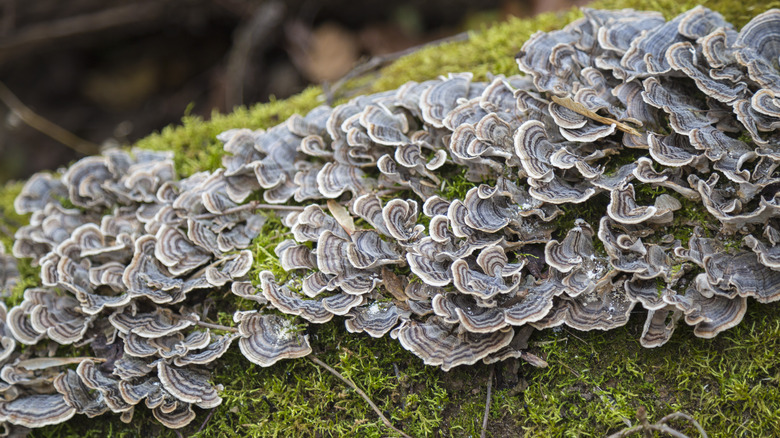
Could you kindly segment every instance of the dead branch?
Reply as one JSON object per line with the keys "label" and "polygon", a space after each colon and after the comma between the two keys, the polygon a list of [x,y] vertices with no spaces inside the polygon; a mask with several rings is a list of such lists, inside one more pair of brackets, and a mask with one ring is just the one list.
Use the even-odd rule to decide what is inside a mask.
{"label": "dead branch", "polygon": [[689,415],[682,412],[675,412],[664,417],[656,423],[649,423],[647,417],[647,413],[644,407],[640,406],[637,411],[637,417],[640,422],[638,426],[627,428],[608,436],[607,438],[624,438],[639,432],[644,432],[645,435],[652,435],[652,432],[659,432],[677,438],[690,438],[686,435],[666,424],[673,419],[681,419],[690,422],[697,430],[702,438],[708,438],[707,434],[699,423]]}
{"label": "dead branch", "polygon": [[98,153],[100,149],[98,145],[87,140],[81,138],[43,117],[37,114],[19,100],[4,83],[0,82],[0,99],[19,119],[32,128],[44,134],[67,147],[79,153],[86,155],[93,155]]}
{"label": "dead branch", "polygon": [[355,390],[369,405],[380,418],[381,420],[386,426],[402,436],[406,438],[411,438],[410,436],[393,426],[391,422],[386,418],[376,404],[373,403],[366,393],[361,390],[356,384],[342,375],[337,371],[329,366],[312,354],[306,357],[314,363],[324,368],[329,372],[341,380]]}
{"label": "dead branch", "polygon": [[489,415],[491,403],[492,393],[492,383],[495,371],[495,366],[491,364],[487,385],[487,391],[485,411],[484,413],[481,432],[480,438],[485,438],[486,436]]}

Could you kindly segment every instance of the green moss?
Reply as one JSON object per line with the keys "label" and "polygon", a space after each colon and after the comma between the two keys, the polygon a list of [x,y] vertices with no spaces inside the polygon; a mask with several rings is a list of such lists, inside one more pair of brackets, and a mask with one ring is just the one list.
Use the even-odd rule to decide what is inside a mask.
{"label": "green moss", "polygon": [[14,200],[22,190],[24,182],[12,182],[0,187],[0,241],[4,244],[6,251],[10,253],[13,243],[13,233],[22,225],[28,223],[29,219],[29,215],[21,215],[16,212],[13,206]]}
{"label": "green moss", "polygon": [[256,105],[249,109],[242,107],[227,115],[214,112],[210,120],[206,121],[197,116],[187,116],[182,119],[182,124],[178,126],[170,126],[139,141],[135,146],[146,149],[174,151],[177,170],[181,176],[187,176],[199,171],[221,168],[221,158],[223,154],[222,144],[215,138],[218,134],[229,129],[240,128],[257,129],[266,128],[281,123],[294,113],[304,114],[318,105],[321,91],[318,87],[310,87],[300,94],[283,101],[274,101],[260,105]]}
{"label": "green moss", "polygon": [[[679,409],[692,414],[713,437],[758,437],[775,435],[780,413],[780,321],[776,318],[780,304],[756,305],[753,301],[742,324],[709,341],[698,338],[682,323],[669,343],[657,349],[643,349],[639,344],[645,313],[639,311],[627,326],[605,333],[556,329],[534,334],[531,340],[532,351],[551,364],[542,370],[521,364],[518,372],[510,371],[510,363],[496,365],[497,380],[491,404],[488,437],[535,436],[603,436],[625,427],[626,419],[634,423],[637,408],[645,406],[652,421]],[[392,436],[363,401],[342,382],[305,359],[281,362],[267,369],[248,363],[235,346],[215,365],[214,382],[224,384],[223,403],[211,414],[198,409],[198,418],[180,433],[185,436]],[[446,372],[427,366],[388,337],[380,339],[346,333],[341,317],[331,323],[306,329],[317,355],[365,390],[396,426],[413,436],[477,436],[480,432],[488,367],[480,364]],[[407,57],[382,70],[377,81],[366,77],[354,85],[371,92],[394,88],[409,80],[425,80],[447,72],[472,71],[479,80],[489,74],[514,74],[517,70],[513,56],[534,31],[558,28],[580,16],[576,10],[523,20],[513,19],[470,36],[470,41],[426,49]],[[320,90],[314,87],[291,99],[239,109],[229,115],[215,114],[208,121],[186,116],[180,126],[169,127],[138,142],[137,147],[174,151],[177,168],[182,176],[219,167],[223,150],[215,135],[229,128],[265,128],[279,123],[295,112],[304,113],[319,104]],[[131,425],[122,424],[114,414],[92,419],[80,417],[64,424],[34,430],[33,437],[177,436],[159,425],[145,408],[139,408]],[[260,270],[267,269],[286,279],[272,250],[289,232],[272,216],[255,242],[253,281]],[[601,0],[590,7],[659,10],[669,18],[700,3],[692,0]],[[738,2],[718,0],[701,3],[720,12],[738,27],[768,8],[780,6],[780,2]],[[675,216],[675,237],[687,242],[695,224],[712,224],[712,218],[701,205],[678,198],[684,206]],[[12,213],[11,205],[22,184],[10,184],[0,190],[0,222],[4,227],[2,240],[10,250],[13,231],[29,219]],[[237,300],[226,291],[214,297],[218,302],[217,323],[232,325],[232,310],[256,308],[255,302]],[[578,216],[598,226],[592,203],[566,208],[557,223],[565,234]],[[446,182],[441,195],[461,198],[473,185],[459,174]],[[24,285],[37,284],[37,270],[23,264]],[[643,193],[639,196],[652,197],[658,193]],[[692,429],[682,431],[695,437]]]}

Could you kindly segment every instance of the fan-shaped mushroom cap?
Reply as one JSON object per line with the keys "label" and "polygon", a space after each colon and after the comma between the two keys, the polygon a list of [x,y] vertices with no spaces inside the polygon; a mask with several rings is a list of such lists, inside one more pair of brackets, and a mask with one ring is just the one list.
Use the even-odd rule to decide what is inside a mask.
{"label": "fan-shaped mushroom cap", "polygon": [[345,239],[349,236],[333,217],[325,213],[319,205],[308,205],[298,216],[295,222],[291,228],[296,241],[300,242],[304,242],[308,241],[317,242],[322,232],[328,230]]}
{"label": "fan-shaped mushroom cap", "polygon": [[234,335],[225,335],[217,337],[216,340],[208,344],[205,348],[192,350],[182,356],[174,358],[174,364],[181,367],[187,365],[201,365],[210,363],[222,356],[227,350],[236,336]]}
{"label": "fan-shaped mushroom cap", "polygon": [[290,271],[296,269],[313,269],[317,267],[317,257],[312,249],[305,245],[297,245],[293,239],[287,239],[278,244],[274,251],[279,258],[282,268],[286,271]]}
{"label": "fan-shaped mushroom cap", "polygon": [[[453,285],[462,293],[472,295],[484,300],[489,300],[497,294],[507,294],[513,292],[520,284],[520,276],[519,271],[524,267],[525,261],[518,264],[509,264],[503,249],[497,246],[489,246],[482,250],[477,258],[477,264],[483,272],[470,269],[468,262],[463,259],[455,260],[451,266]],[[510,277],[509,284],[503,278]]]}
{"label": "fan-shaped mushroom cap", "polygon": [[184,295],[181,290],[183,283],[182,279],[174,278],[167,269],[155,256],[156,238],[150,235],[146,235],[136,240],[134,256],[130,264],[125,270],[123,276],[123,282],[127,287],[128,293],[131,297],[144,296],[150,299],[157,304],[178,302],[184,299]]}
{"label": "fan-shaped mushroom cap", "polygon": [[656,279],[648,280],[635,277],[624,283],[624,288],[627,294],[632,300],[640,302],[645,309],[652,310],[658,310],[667,306],[663,298],[669,291],[665,286],[660,286]]}
{"label": "fan-shaped mushroom cap", "polygon": [[673,311],[667,308],[653,310],[649,310],[640,340],[640,344],[646,348],[654,348],[664,345],[670,338],[676,326],[676,322],[683,313],[678,310]]}
{"label": "fan-shaped mushroom cap", "polygon": [[127,403],[122,396],[118,385],[119,381],[103,374],[96,366],[92,360],[82,360],[76,370],[76,372],[85,385],[91,389],[96,390],[102,395],[106,404],[111,411],[116,413],[128,411],[134,408],[132,405]]}
{"label": "fan-shaped mushroom cap", "polygon": [[44,173],[36,173],[26,182],[20,193],[14,201],[14,208],[20,214],[26,214],[41,210],[49,203],[60,198],[64,198],[68,195],[67,188],[60,179],[54,179],[50,174]]}
{"label": "fan-shaped mushroom cap", "polygon": [[[36,330],[32,325],[29,318],[30,311],[34,305],[33,300],[24,300],[20,305],[12,307],[8,312],[6,320],[7,328],[11,335],[20,342],[27,345],[34,345],[44,337],[44,333]],[[24,291],[27,294],[31,289]]]}
{"label": "fan-shaped mushroom cap", "polygon": [[7,310],[4,303],[0,303],[0,365],[8,359],[9,359],[16,347],[16,340],[6,322],[7,318]]}
{"label": "fan-shaped mushroom cap", "polygon": [[780,90],[780,78],[773,66],[780,55],[780,47],[778,43],[780,16],[780,10],[772,9],[753,18],[740,32],[735,43],[738,48],[736,54],[741,64],[746,66],[751,79],[757,82],[764,88]]}
{"label": "fan-shaped mushroom cap", "polygon": [[78,302],[72,296],[66,295],[58,296],[50,291],[40,290],[28,290],[32,293],[25,292],[25,299],[31,299],[34,304],[30,309],[30,323],[37,332],[44,333],[49,338],[61,344],[70,344],[81,340],[88,328],[93,318],[84,316],[77,308]]}
{"label": "fan-shaped mushroom cap", "polygon": [[780,232],[774,227],[769,225],[765,228],[764,235],[769,241],[769,246],[752,235],[745,236],[743,243],[755,252],[761,264],[775,270],[780,270],[780,246],[777,244],[780,243]]}
{"label": "fan-shaped mushroom cap", "polygon": [[171,410],[167,412],[161,407],[154,408],[152,412],[155,418],[166,427],[170,429],[179,429],[189,424],[196,416],[189,403],[173,402]]}
{"label": "fan-shaped mushroom cap", "polygon": [[327,105],[320,105],[312,110],[303,117],[297,114],[295,114],[288,119],[286,123],[290,132],[299,136],[304,137],[307,135],[325,135],[327,132],[326,125],[328,120],[334,110]]}
{"label": "fan-shaped mushroom cap", "polygon": [[251,250],[242,250],[242,251],[224,257],[215,264],[208,266],[205,270],[205,277],[209,284],[216,286],[223,286],[228,282],[243,277],[248,273],[252,266],[253,258]]}
{"label": "fan-shaped mushroom cap", "polygon": [[210,261],[211,255],[194,244],[188,239],[185,233],[176,228],[164,224],[159,230],[156,235],[155,255],[159,261],[165,265],[174,276],[182,275]]}
{"label": "fan-shaped mushroom cap", "polygon": [[382,214],[383,207],[380,199],[374,195],[367,194],[359,197],[354,200],[351,206],[351,210],[354,215],[364,219],[378,232],[383,235],[387,236],[391,235],[385,224]]}
{"label": "fan-shaped mushroom cap", "polygon": [[395,327],[399,319],[405,314],[396,306],[389,303],[375,302],[367,306],[356,307],[350,310],[347,314],[348,317],[345,322],[345,326],[350,333],[356,333],[365,332],[373,337],[378,338],[383,336]]}
{"label": "fan-shaped mushroom cap", "polygon": [[607,214],[614,220],[623,224],[637,224],[648,220],[655,216],[657,209],[653,206],[637,206],[635,200],[634,184],[629,184],[624,187],[611,192],[610,195],[610,202],[607,208]]}
{"label": "fan-shaped mushroom cap", "polygon": [[392,335],[398,339],[402,346],[422,359],[426,365],[441,366],[442,370],[447,371],[456,366],[473,364],[504,347],[510,343],[514,334],[513,330],[509,328],[486,334],[468,333],[453,333],[449,325],[440,321],[435,317],[430,317],[427,321],[422,323],[411,320],[403,321],[401,325],[393,331]]}
{"label": "fan-shaped mushroom cap", "polygon": [[154,369],[152,365],[150,365],[149,360],[125,355],[114,363],[114,367],[113,374],[123,380],[129,380],[136,377],[141,377],[147,375]]}
{"label": "fan-shaped mushroom cap", "polygon": [[310,322],[317,323],[323,323],[332,319],[333,314],[324,307],[322,302],[318,300],[308,300],[304,299],[284,285],[279,287],[270,271],[264,271],[260,273],[261,286],[263,294],[270,304],[285,313],[295,315],[299,315]]}
{"label": "fan-shaped mushroom cap", "polygon": [[408,241],[415,238],[424,230],[424,226],[417,224],[418,214],[418,205],[416,201],[408,200],[393,199],[385,205],[382,211],[382,216],[386,226],[391,236],[401,241]]}
{"label": "fan-shaped mushroom cap", "polygon": [[596,190],[588,182],[571,185],[557,177],[553,177],[549,182],[543,182],[529,178],[528,182],[531,187],[528,193],[535,198],[542,201],[557,204],[574,203],[572,204],[582,203],[586,201],[596,194]]}
{"label": "fan-shaped mushroom cap", "polygon": [[11,401],[4,402],[0,402],[0,421],[7,421],[10,423],[30,428],[42,427],[48,425],[61,423],[70,419],[76,413],[76,409],[67,404],[63,395],[59,394],[52,394],[48,395],[40,394],[34,394],[17,398]]}
{"label": "fan-shaped mushroom cap", "polygon": [[603,291],[597,290],[579,295],[574,298],[561,297],[551,312],[545,319],[530,324],[539,329],[556,326],[563,323],[578,330],[610,330],[625,325],[636,302],[630,299],[624,291],[613,286]]}
{"label": "fan-shaped mushroom cap", "polygon": [[131,405],[138,405],[142,400],[147,399],[147,407],[155,408],[154,403],[150,403],[149,400],[159,397],[160,401],[165,393],[158,378],[156,377],[151,377],[141,381],[140,383],[131,383],[131,381],[124,380],[119,382],[119,389],[124,400]]}
{"label": "fan-shaped mushroom cap", "polygon": [[451,263],[447,261],[437,260],[437,253],[440,248],[436,244],[429,236],[421,240],[413,251],[407,252],[407,258],[411,271],[421,279],[425,284],[433,286],[445,286],[452,281],[452,274],[450,269]]}
{"label": "fan-shaped mushroom cap", "polygon": [[470,125],[472,129],[476,123],[489,113],[481,105],[480,99],[472,99],[463,102],[449,112],[443,120],[442,123],[444,127],[452,131],[456,131],[461,126],[466,125]]}
{"label": "fan-shaped mushroom cap", "polygon": [[472,77],[472,73],[460,73],[456,74],[450,73],[447,78],[441,77],[442,80],[425,89],[420,96],[420,107],[423,119],[427,123],[435,127],[440,128],[444,127],[443,120],[449,112],[457,106],[458,100],[465,97],[467,98],[469,93],[469,87]]}
{"label": "fan-shaped mushroom cap", "polygon": [[247,281],[236,281],[231,284],[231,292],[239,297],[249,299],[257,302],[260,304],[265,304],[269,301],[262,295],[262,290],[254,287],[251,282]]}
{"label": "fan-shaped mushroom cap", "polygon": [[357,167],[346,164],[329,162],[325,164],[317,175],[317,188],[324,197],[329,198],[337,198],[346,191],[350,191],[355,197],[359,196],[372,189],[375,183],[373,179],[369,178],[364,172]]}
{"label": "fan-shaped mushroom cap", "polygon": [[685,295],[669,295],[664,297],[664,301],[674,305],[685,314],[685,321],[690,325],[695,325],[694,334],[703,338],[712,338],[722,331],[735,326],[741,321],[747,309],[747,301],[745,297],[737,297],[733,299],[718,296],[706,297],[701,294],[695,284],[686,290]]}
{"label": "fan-shaped mushroom cap", "polygon": [[53,381],[53,385],[57,392],[63,395],[65,403],[75,409],[77,413],[86,415],[90,418],[103,414],[109,410],[100,392],[90,393],[89,388],[83,383],[78,375],[74,370],[69,369],[64,372],[59,374]]}
{"label": "fan-shaped mushroom cap", "polygon": [[361,112],[359,121],[366,131],[371,140],[381,145],[392,146],[398,146],[409,143],[409,140],[406,134],[409,130],[409,124],[406,116],[402,113],[394,114],[388,108],[381,104],[369,105]]}
{"label": "fan-shaped mushroom cap", "polygon": [[380,235],[374,230],[358,230],[351,235],[352,243],[347,246],[347,257],[351,265],[358,269],[371,269],[381,265],[394,264],[398,264],[404,260],[403,254],[398,250],[396,246],[381,239]]}
{"label": "fan-shaped mushroom cap", "polygon": [[514,326],[519,326],[541,320],[549,313],[553,306],[553,297],[564,292],[565,288],[561,282],[559,277],[553,274],[550,278],[538,284],[532,281],[532,277],[527,277],[527,279],[515,296],[502,305],[506,310],[504,313],[506,322]]}
{"label": "fan-shaped mushroom cap", "polygon": [[252,362],[264,367],[270,366],[281,359],[296,358],[303,357],[312,352],[308,340],[308,335],[304,335],[297,331],[290,322],[278,316],[269,314],[262,315],[250,310],[250,312],[236,312],[233,319],[239,323],[239,332],[242,337],[239,340],[239,347],[243,355]]}
{"label": "fan-shaped mushroom cap", "polygon": [[218,396],[217,391],[221,389],[221,385],[217,387],[212,386],[208,381],[209,377],[208,373],[200,370],[189,368],[181,368],[168,365],[161,360],[157,365],[159,379],[165,389],[172,395],[183,402],[195,404],[199,407],[206,409],[215,407],[222,403],[222,399]]}
{"label": "fan-shaped mushroom cap", "polygon": [[194,324],[191,320],[176,316],[170,309],[164,308],[159,308],[153,312],[147,313],[134,313],[126,311],[120,312],[116,312],[109,316],[109,322],[122,333],[133,333],[144,338],[155,338],[172,334],[180,331]]}
{"label": "fan-shaped mushroom cap", "polygon": [[81,207],[88,208],[112,205],[115,199],[113,195],[104,188],[104,182],[114,178],[107,165],[105,157],[99,156],[83,158],[70,167],[62,177],[62,181],[68,189],[69,198],[73,204]]}
{"label": "fan-shaped mushroom cap", "polygon": [[685,41],[674,44],[670,46],[666,53],[667,61],[673,69],[682,71],[689,77],[694,80],[698,88],[703,92],[719,101],[726,103],[731,102],[744,95],[747,89],[747,85],[743,82],[737,83],[730,83],[713,79],[710,75],[703,71],[698,67],[696,58],[697,52],[693,45],[689,42]]}
{"label": "fan-shaped mushroom cap", "polygon": [[504,309],[495,307],[484,307],[480,306],[481,302],[471,296],[457,293],[436,294],[432,301],[432,306],[434,313],[448,323],[460,323],[460,327],[471,333],[491,333],[505,328],[508,324],[505,320]]}
{"label": "fan-shaped mushroom cap", "polygon": [[594,249],[592,241],[593,232],[590,226],[582,218],[575,220],[575,227],[569,230],[565,239],[560,243],[555,240],[549,241],[545,246],[545,262],[552,267],[563,273],[567,273],[583,263],[585,257],[588,257],[594,254]]}
{"label": "fan-shaped mushroom cap", "polygon": [[754,252],[741,252],[734,255],[719,253],[705,256],[703,260],[708,282],[712,285],[728,290],[734,290],[742,297],[753,296],[759,303],[767,303],[780,300],[780,271],[773,270],[759,263],[758,258]]}

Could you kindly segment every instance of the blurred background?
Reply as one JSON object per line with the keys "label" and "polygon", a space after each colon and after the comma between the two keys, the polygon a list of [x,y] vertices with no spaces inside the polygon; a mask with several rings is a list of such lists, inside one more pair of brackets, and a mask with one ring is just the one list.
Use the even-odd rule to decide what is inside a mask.
{"label": "blurred background", "polygon": [[290,97],[310,84],[332,84],[359,64],[436,40],[462,37],[461,33],[516,16],[523,17],[584,4],[587,0],[489,0],[472,2],[459,0],[397,1],[296,0],[290,1],[238,0],[0,0],[0,182],[25,178],[39,170],[57,168],[85,155],[97,153],[101,145],[130,143],[181,119],[185,113],[209,118],[213,111],[228,112],[234,107]]}

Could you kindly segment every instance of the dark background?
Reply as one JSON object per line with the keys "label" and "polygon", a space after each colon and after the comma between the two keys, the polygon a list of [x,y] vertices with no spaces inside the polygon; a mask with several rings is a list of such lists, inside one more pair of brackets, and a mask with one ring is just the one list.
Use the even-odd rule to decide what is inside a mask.
{"label": "dark background", "polygon": [[[213,111],[228,112],[237,105],[249,105],[295,94],[309,84],[331,83],[344,75],[360,62],[493,23],[511,16],[527,16],[581,4],[583,0],[493,0],[470,2],[461,0],[395,1],[296,0],[284,2],[252,0],[128,0],[107,2],[103,0],[0,0],[0,82],[0,130],[0,182],[24,178],[41,169],[55,169],[88,153],[97,153],[101,146],[129,143],[180,119],[185,112],[208,118]],[[48,126],[35,115],[55,123],[84,141],[63,139],[54,127]],[[57,141],[30,126],[36,125],[61,140]],[[24,105],[31,111],[20,117]]]}

